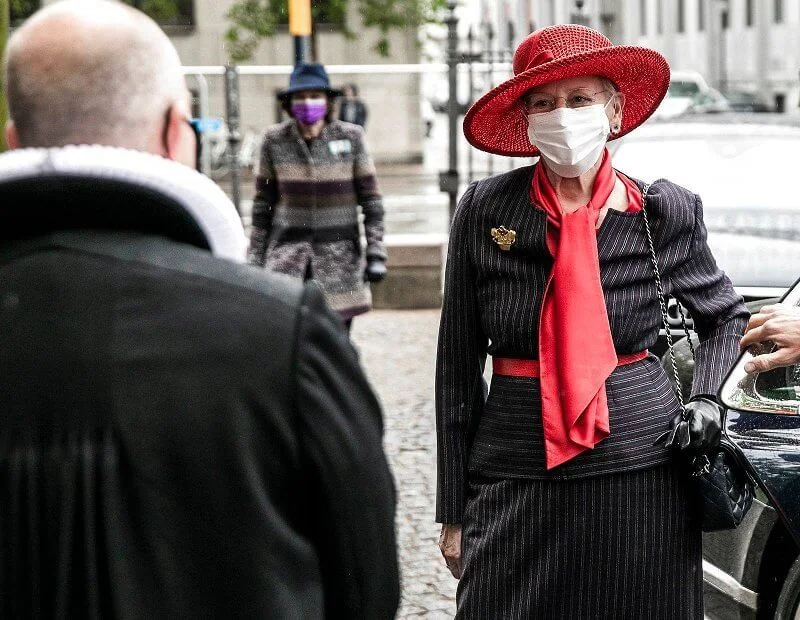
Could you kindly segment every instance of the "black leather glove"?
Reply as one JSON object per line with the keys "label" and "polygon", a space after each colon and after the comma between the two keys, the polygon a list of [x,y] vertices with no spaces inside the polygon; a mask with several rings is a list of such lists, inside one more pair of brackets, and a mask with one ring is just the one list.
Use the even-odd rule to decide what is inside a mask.
{"label": "black leather glove", "polygon": [[686,406],[686,419],[684,420],[681,412],[677,413],[670,422],[671,430],[665,432],[656,440],[656,444],[663,442],[665,446],[680,450],[690,450],[703,453],[718,445],[721,437],[721,409],[715,401],[707,397],[701,396],[695,396]]}
{"label": "black leather glove", "polygon": [[378,282],[384,279],[387,273],[387,268],[384,260],[372,258],[368,260],[364,275],[365,281],[372,282]]}

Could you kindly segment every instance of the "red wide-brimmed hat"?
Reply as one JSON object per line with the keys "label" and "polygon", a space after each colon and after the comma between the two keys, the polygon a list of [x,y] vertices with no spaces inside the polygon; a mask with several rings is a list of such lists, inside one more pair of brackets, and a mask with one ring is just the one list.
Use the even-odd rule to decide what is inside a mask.
{"label": "red wide-brimmed hat", "polygon": [[488,92],[471,106],[464,119],[464,132],[467,139],[473,146],[491,153],[515,156],[538,156],[538,149],[529,143],[527,129],[527,121],[520,98],[531,88],[562,79],[583,76],[601,76],[609,79],[625,97],[621,129],[613,138],[618,138],[636,128],[650,116],[666,94],[670,78],[669,64],[659,52],[647,48],[628,46],[613,46],[610,40],[595,30],[580,25],[555,25],[538,30],[527,37],[516,50],[513,63],[514,76]]}

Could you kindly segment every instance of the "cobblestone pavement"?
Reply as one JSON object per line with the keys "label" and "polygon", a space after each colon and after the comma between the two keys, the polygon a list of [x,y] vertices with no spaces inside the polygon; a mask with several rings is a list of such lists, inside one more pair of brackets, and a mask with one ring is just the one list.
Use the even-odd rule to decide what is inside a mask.
{"label": "cobblestone pavement", "polygon": [[397,527],[402,579],[402,599],[397,618],[421,618],[437,620],[452,618],[455,612],[454,598],[456,583],[445,567],[437,546],[439,527],[434,521],[435,512],[436,464],[435,458],[434,373],[439,310],[416,310],[410,311],[376,310],[353,319],[352,339],[360,353],[362,364],[383,405],[385,424],[385,445],[398,489]]}

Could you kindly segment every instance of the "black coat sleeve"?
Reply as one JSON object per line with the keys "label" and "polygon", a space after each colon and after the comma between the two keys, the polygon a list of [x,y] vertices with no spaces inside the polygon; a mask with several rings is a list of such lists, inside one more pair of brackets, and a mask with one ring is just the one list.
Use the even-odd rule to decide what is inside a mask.
{"label": "black coat sleeve", "polygon": [[475,185],[471,185],[464,194],[455,213],[451,227],[445,278],[444,297],[439,332],[436,373],[437,479],[436,521],[443,523],[461,523],[466,499],[468,457],[472,439],[484,405],[484,387],[483,374],[488,340],[482,329],[476,290],[476,275],[470,247],[475,234],[469,218]]}
{"label": "black coat sleeve", "polygon": [[382,448],[383,427],[380,406],[361,369],[355,352],[339,320],[327,307],[317,286],[312,283],[306,286],[298,324],[296,348],[296,403],[300,427],[299,432],[308,483],[306,488],[297,490],[307,496],[309,531],[318,553],[325,595],[326,618],[373,619],[394,618],[399,598],[399,580],[394,529],[395,495],[393,480]]}
{"label": "black coat sleeve", "polygon": [[703,394],[714,395],[725,376],[739,355],[738,345],[747,323],[749,315],[742,298],[735,290],[729,278],[718,266],[707,243],[707,231],[703,221],[702,205],[699,196],[694,196],[694,223],[688,253],[684,261],[676,267],[671,276],[674,296],[690,311],[700,343],[695,352],[695,365],[692,395]]}

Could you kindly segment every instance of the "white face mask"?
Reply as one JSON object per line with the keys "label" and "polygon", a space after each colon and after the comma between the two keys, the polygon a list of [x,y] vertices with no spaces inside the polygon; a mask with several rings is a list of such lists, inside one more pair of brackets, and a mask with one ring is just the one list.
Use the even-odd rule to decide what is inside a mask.
{"label": "white face mask", "polygon": [[610,130],[606,109],[609,102],[604,105],[597,104],[579,108],[557,108],[549,112],[527,115],[528,123],[528,136],[531,144],[537,147],[550,168],[558,175],[567,178],[577,177],[589,170],[597,161],[604,149]]}

